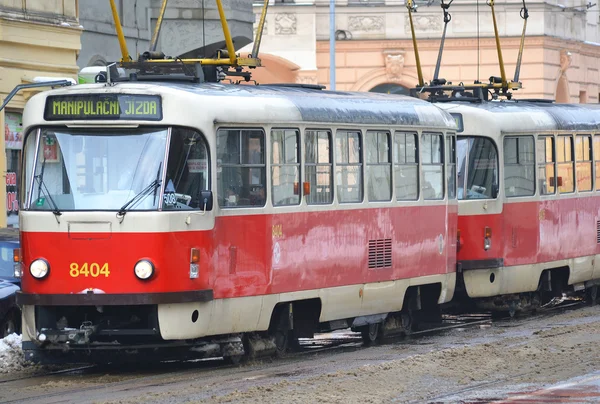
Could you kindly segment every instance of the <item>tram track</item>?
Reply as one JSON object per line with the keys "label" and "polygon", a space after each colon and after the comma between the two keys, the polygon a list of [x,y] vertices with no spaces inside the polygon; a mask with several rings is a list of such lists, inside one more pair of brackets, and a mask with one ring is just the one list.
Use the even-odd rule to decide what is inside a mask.
{"label": "tram track", "polygon": [[[99,391],[108,387],[124,391],[155,386],[165,386],[171,383],[197,379],[203,375],[230,369],[236,369],[235,374],[239,376],[255,371],[263,365],[270,375],[279,368],[288,365],[290,361],[300,360],[310,355],[329,353],[342,353],[362,349],[364,345],[360,334],[349,330],[342,330],[336,332],[318,335],[315,339],[300,339],[300,350],[289,354],[282,358],[263,358],[249,361],[242,365],[233,365],[216,358],[205,360],[187,360],[163,362],[142,371],[134,366],[98,365],[78,366],[41,373],[29,374],[0,381],[3,390],[12,385],[32,386],[37,384],[30,381],[44,382],[44,378],[73,374],[91,378],[90,386],[78,385],[76,389],[80,393]],[[558,311],[573,310],[585,305],[581,300],[539,310],[535,313],[516,318],[492,319],[492,315],[485,313],[476,313],[456,315],[444,314],[442,325],[429,327],[425,329],[413,332],[407,336],[395,336],[384,339],[381,345],[396,344],[409,345],[414,343],[422,336],[435,334],[461,328],[465,329],[487,325],[508,326],[508,324],[520,325],[532,318],[541,318],[554,314]],[[8,401],[0,400],[6,402],[50,400],[72,390],[68,389],[59,391],[45,392]],[[100,379],[104,375],[127,378],[126,380],[96,383],[96,373]],[[500,383],[504,380],[490,381],[490,383]],[[154,373],[149,376],[147,372]]]}

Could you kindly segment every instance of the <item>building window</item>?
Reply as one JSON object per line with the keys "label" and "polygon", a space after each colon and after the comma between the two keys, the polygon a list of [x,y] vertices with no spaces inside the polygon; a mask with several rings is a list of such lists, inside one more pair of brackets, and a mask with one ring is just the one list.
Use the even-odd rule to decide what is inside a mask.
{"label": "building window", "polygon": [[550,136],[539,136],[537,142],[537,146],[536,150],[538,170],[538,177],[540,192],[541,195],[549,194],[553,194],[556,192],[555,185],[555,168],[554,143],[554,138]]}
{"label": "building window", "polygon": [[531,136],[516,136],[514,137],[506,137],[504,140],[504,180],[505,196],[510,197],[534,196],[535,192],[535,171],[534,138]]}
{"label": "building window", "polygon": [[272,181],[272,201],[274,206],[296,205],[300,203],[300,189],[299,185],[300,177],[299,148],[299,131],[295,129],[274,129],[271,133],[272,155],[271,177]]}
{"label": "building window", "polygon": [[366,138],[367,165],[368,189],[368,197],[370,201],[391,201],[392,189],[390,147],[390,136],[389,132],[377,131],[367,131]]}
{"label": "building window", "polygon": [[305,178],[309,185],[309,192],[306,196],[307,204],[329,204],[333,202],[333,187],[332,154],[331,144],[332,144],[331,132],[326,130],[307,130],[305,133]]}
{"label": "building window", "polygon": [[417,133],[409,133],[395,132],[395,146],[394,159],[396,196],[397,200],[417,200],[419,196],[418,154],[417,137]]}
{"label": "building window", "polygon": [[422,182],[422,191],[425,200],[444,199],[444,166],[443,137],[441,134],[422,134],[421,151],[422,173],[423,176]]}
{"label": "building window", "polygon": [[576,145],[575,152],[577,180],[577,190],[581,192],[591,191],[593,189],[592,184],[592,170],[591,135],[578,135],[576,138]]}
{"label": "building window", "polygon": [[217,133],[217,166],[218,200],[220,207],[259,207],[264,206],[266,201],[265,188],[266,179],[265,148],[265,136],[262,129],[219,129]]}
{"label": "building window", "polygon": [[362,171],[361,134],[359,131],[346,131],[342,130],[337,132],[336,137],[336,184],[338,195],[338,201],[341,203],[358,202],[362,202],[363,198]]}
{"label": "building window", "polygon": [[556,149],[556,155],[558,174],[558,181],[559,193],[573,193],[575,188],[574,171],[573,144],[573,138],[569,135],[565,136],[559,136],[557,140]]}

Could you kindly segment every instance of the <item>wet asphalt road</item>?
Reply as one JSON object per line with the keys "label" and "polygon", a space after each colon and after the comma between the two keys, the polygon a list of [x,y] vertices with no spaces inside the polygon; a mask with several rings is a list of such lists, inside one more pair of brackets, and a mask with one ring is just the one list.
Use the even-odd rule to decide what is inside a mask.
{"label": "wet asphalt road", "polygon": [[[308,403],[312,402],[349,403],[410,402],[463,403],[498,402],[564,402],[565,397],[570,397],[568,402],[600,402],[600,306],[587,306],[574,309],[563,309],[540,315],[455,328],[434,334],[396,340],[378,346],[364,347],[355,333],[340,332],[324,335],[315,341],[304,342],[304,353],[284,359],[258,361],[237,366],[227,366],[220,360],[162,364],[152,368],[94,368],[76,372],[37,376],[29,370],[0,378],[0,402],[20,402],[43,403],[73,402],[172,403],[207,402],[213,403],[240,402]],[[335,347],[323,348],[335,343]]]}

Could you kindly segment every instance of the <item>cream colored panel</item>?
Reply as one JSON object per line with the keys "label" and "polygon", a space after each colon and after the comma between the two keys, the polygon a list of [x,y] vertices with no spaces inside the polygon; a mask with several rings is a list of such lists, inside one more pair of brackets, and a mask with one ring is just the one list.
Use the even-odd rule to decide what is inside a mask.
{"label": "cream colored panel", "polygon": [[22,341],[31,341],[37,339],[36,327],[35,322],[35,306],[24,305],[22,309]]}
{"label": "cream colored panel", "polygon": [[387,282],[383,282],[368,284],[364,285],[361,313],[360,315],[378,314],[381,313],[399,311],[402,309],[404,298],[408,285],[408,281],[389,281]]}
{"label": "cream colored panel", "polygon": [[[464,277],[467,294],[471,297],[486,297],[506,294],[530,292],[537,290],[537,289],[542,272],[546,269],[565,267],[570,267],[570,273],[568,284],[580,283],[588,280],[600,278],[600,268],[593,270],[594,261],[592,256],[588,257],[581,257],[576,259],[562,260],[537,264],[519,266],[507,267],[501,269],[485,270],[469,270],[464,272]],[[494,282],[490,282],[490,275],[494,273]]]}
{"label": "cream colored panel", "polygon": [[364,315],[361,308],[362,304],[362,300],[360,292],[363,286],[364,285],[352,285],[320,290],[320,294],[322,305],[322,309],[320,319],[321,322],[347,318],[359,315]]}
{"label": "cream colored panel", "polygon": [[[483,270],[471,270],[463,272],[466,289],[468,296],[473,298],[494,296],[504,294],[528,292],[536,290],[538,285],[540,276],[543,268],[529,265],[528,266],[506,267],[501,269]],[[491,274],[494,280],[491,283]]]}
{"label": "cream colored panel", "polygon": [[594,256],[590,256],[588,257],[581,257],[570,260],[572,263],[570,266],[571,272],[570,270],[569,284],[573,284],[582,282],[594,279],[593,266]]}
{"label": "cream colored panel", "polygon": [[593,274],[592,278],[595,279],[600,279],[600,255],[596,255],[592,261],[593,269]]}
{"label": "cream colored panel", "polygon": [[272,295],[267,295],[263,296],[261,309],[256,329],[259,331],[263,331],[267,330],[270,324],[272,314],[275,307],[280,301],[282,295],[274,294]]}
{"label": "cream colored panel", "polygon": [[93,232],[100,231],[98,223],[103,223],[101,231],[106,231],[109,227],[113,233],[148,233],[211,230],[214,226],[214,212],[207,212],[204,216],[197,213],[191,215],[192,219],[189,225],[185,222],[190,212],[142,212],[128,211],[121,222],[116,217],[116,212],[62,212],[58,224],[56,218],[52,212],[28,211],[20,211],[20,227],[22,231],[41,232]]}
{"label": "cream colored panel", "polygon": [[[254,331],[256,329],[261,312],[262,296],[250,297],[224,299],[218,299],[210,302],[158,305],[158,319],[161,335],[165,340],[196,338],[209,335],[214,335]],[[198,318],[196,322],[192,321],[194,310],[198,310]]]}

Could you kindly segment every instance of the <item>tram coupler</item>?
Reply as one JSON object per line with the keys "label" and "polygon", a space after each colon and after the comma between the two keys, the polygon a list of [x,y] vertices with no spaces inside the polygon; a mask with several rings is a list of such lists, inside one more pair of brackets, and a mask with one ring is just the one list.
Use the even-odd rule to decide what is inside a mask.
{"label": "tram coupler", "polygon": [[84,321],[79,329],[74,328],[54,329],[42,328],[39,332],[37,338],[39,342],[44,343],[48,342],[51,343],[65,343],[81,345],[90,343],[90,337],[96,332],[97,326],[92,325],[91,321]]}

